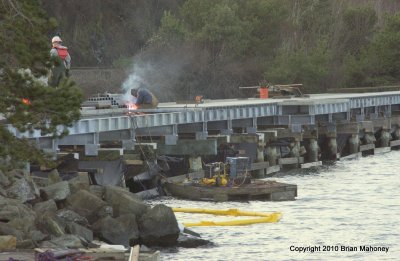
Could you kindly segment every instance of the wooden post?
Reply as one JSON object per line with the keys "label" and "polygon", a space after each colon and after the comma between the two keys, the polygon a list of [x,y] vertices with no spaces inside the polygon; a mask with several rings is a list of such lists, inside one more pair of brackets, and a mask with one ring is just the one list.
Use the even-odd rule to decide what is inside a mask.
{"label": "wooden post", "polygon": [[128,260],[131,261],[137,261],[139,260],[139,256],[140,246],[138,245],[133,246],[135,247],[131,247],[130,251],[130,255]]}

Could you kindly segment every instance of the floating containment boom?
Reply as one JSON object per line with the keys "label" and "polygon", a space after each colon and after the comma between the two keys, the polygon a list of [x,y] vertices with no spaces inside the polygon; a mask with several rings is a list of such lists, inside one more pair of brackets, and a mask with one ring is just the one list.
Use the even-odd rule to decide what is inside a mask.
{"label": "floating containment boom", "polygon": [[203,221],[192,223],[183,223],[184,227],[205,226],[233,226],[248,225],[260,223],[273,223],[277,222],[281,219],[282,215],[280,212],[266,213],[246,211],[242,211],[237,209],[219,210],[213,209],[207,209],[185,208],[173,208],[173,212],[195,213],[202,214],[225,215],[234,216],[255,216],[260,218],[247,219],[243,219],[224,221]]}

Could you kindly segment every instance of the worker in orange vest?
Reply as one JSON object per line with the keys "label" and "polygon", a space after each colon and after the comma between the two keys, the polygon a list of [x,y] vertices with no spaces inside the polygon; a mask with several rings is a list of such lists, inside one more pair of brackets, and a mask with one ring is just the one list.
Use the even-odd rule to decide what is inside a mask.
{"label": "worker in orange vest", "polygon": [[53,63],[52,66],[50,76],[48,82],[49,85],[55,87],[59,85],[61,79],[69,77],[69,72],[71,65],[71,58],[67,47],[63,46],[61,38],[58,36],[54,36],[52,39],[52,48],[50,51],[50,56]]}

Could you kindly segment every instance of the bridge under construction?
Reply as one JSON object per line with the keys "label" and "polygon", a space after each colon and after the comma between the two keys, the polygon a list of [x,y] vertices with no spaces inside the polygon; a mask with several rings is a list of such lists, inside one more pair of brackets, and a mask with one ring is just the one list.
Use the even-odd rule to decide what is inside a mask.
{"label": "bridge under construction", "polygon": [[[233,143],[240,154],[250,156],[254,167],[263,176],[285,165],[311,166],[320,164],[321,160],[358,156],[364,153],[378,153],[387,151],[400,145],[400,91],[388,92],[313,94],[303,97],[285,97],[270,99],[250,98],[244,99],[204,100],[200,103],[178,103],[174,102],[160,103],[157,109],[130,111],[126,108],[113,107],[100,109],[93,106],[82,107],[82,118],[68,129],[69,135],[59,139],[41,135],[40,131],[21,133],[9,124],[8,128],[16,137],[32,139],[40,148],[58,153],[66,146],[82,147],[86,156],[97,156],[105,144],[112,142],[120,144],[121,156],[126,151],[131,151],[140,143],[149,143],[162,155],[186,155],[194,159],[206,155],[216,155],[218,146],[223,143]],[[282,146],[286,147],[286,151],[281,149]]]}

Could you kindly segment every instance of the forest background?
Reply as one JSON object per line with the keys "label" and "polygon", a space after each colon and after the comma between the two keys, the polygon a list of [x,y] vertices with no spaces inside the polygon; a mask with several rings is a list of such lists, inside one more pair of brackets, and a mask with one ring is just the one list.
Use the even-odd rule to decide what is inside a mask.
{"label": "forest background", "polygon": [[161,100],[168,101],[193,98],[197,93],[209,98],[231,98],[240,96],[238,87],[256,85],[263,80],[273,84],[302,83],[304,91],[310,93],[323,92],[331,88],[392,85],[399,83],[400,73],[400,2],[395,0],[191,0],[168,0],[82,1],[78,0],[62,1],[42,0],[42,8],[59,22],[56,33],[60,33],[70,49],[74,67],[99,67],[134,68],[157,93]]}

